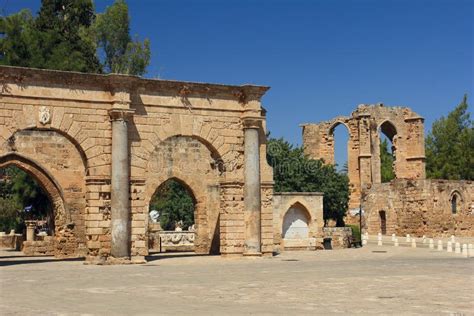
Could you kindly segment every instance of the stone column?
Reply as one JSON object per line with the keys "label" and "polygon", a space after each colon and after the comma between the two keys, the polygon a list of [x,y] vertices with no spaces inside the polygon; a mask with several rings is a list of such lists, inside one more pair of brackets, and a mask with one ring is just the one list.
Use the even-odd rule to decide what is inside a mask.
{"label": "stone column", "polygon": [[130,255],[130,201],[129,197],[130,193],[129,182],[130,176],[128,134],[128,129],[127,122],[133,111],[126,109],[113,109],[109,111],[112,122],[112,161],[111,184],[111,255],[116,258],[128,258]]}
{"label": "stone column", "polygon": [[35,241],[35,232],[37,225],[37,224],[36,220],[26,220],[25,223],[27,228],[26,231],[26,240],[29,241]]}
{"label": "stone column", "polygon": [[245,152],[244,189],[244,210],[245,232],[244,255],[261,255],[261,190],[260,171],[259,134],[261,126],[259,119],[244,119],[244,148]]}

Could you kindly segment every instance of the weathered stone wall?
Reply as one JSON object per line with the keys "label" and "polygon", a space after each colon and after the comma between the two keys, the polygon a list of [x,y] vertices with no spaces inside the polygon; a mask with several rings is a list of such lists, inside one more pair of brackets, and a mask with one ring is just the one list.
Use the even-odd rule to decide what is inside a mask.
{"label": "weathered stone wall", "polygon": [[349,248],[351,247],[352,229],[349,227],[324,227],[323,230],[324,238],[330,238],[331,240],[331,245],[332,249],[340,249]]}
{"label": "weathered stone wall", "polygon": [[[273,198],[273,238],[275,245],[275,251],[279,251],[293,249],[312,249],[321,248],[323,234],[322,230],[324,225],[323,216],[323,194],[316,192],[284,192],[280,193],[274,193]],[[289,240],[285,241],[283,237],[283,225],[284,219],[290,209],[295,207],[304,211],[307,215],[307,222],[309,230],[309,236],[305,239]]]}
{"label": "weathered stone wall", "polygon": [[[258,130],[259,140],[256,144],[260,153],[261,213],[261,252],[266,255],[273,251],[271,198],[273,193],[272,170],[266,163],[265,114],[260,99],[268,88],[248,85],[236,86],[144,79],[130,76],[85,74],[1,66],[0,74],[0,167],[13,164],[31,173],[50,195],[55,206],[55,216],[62,219],[56,225],[57,245],[74,244],[74,255],[86,252],[90,261],[104,261],[111,255],[113,221],[112,184],[112,126],[127,127],[128,137],[123,144],[128,146],[130,171],[126,185],[130,190],[114,196],[118,198],[129,195],[129,218],[125,218],[125,232],[130,228],[129,251],[133,261],[140,262],[148,252],[147,242],[148,202],[160,183],[170,178],[178,178],[191,189],[196,199],[197,238],[200,252],[210,252],[216,244],[222,254],[242,254],[244,250],[246,224],[244,217],[244,168],[244,146],[245,122],[252,121],[252,128]],[[157,168],[156,162],[161,156],[167,164]],[[161,153],[171,148],[171,153]],[[71,255],[66,249],[63,255]]]}
{"label": "weathered stone wall", "polygon": [[[462,237],[474,237],[474,183],[470,181],[432,180],[416,180],[398,179],[389,183],[375,184],[364,191],[363,206],[365,218],[365,228],[371,234],[379,234],[382,224],[379,212],[384,211],[386,218],[386,234],[396,234],[400,236],[407,234],[420,237],[424,235],[432,237],[442,237],[454,235]],[[453,215],[451,202],[454,195],[457,195],[457,211]]]}
{"label": "weathered stone wall", "polygon": [[[338,117],[332,120],[314,124],[303,124],[303,141],[305,152],[314,159],[321,159],[330,164],[334,164],[334,128],[342,123],[348,130],[349,136],[348,145],[348,175],[351,187],[351,194],[349,204],[349,209],[354,210],[359,208],[362,187],[368,184],[381,183],[380,164],[380,132],[385,134],[392,142],[395,156],[394,169],[396,178],[419,179],[425,178],[424,147],[424,139],[423,118],[406,107],[387,107],[380,105],[359,105],[350,117]],[[349,223],[352,218],[348,217]]]}

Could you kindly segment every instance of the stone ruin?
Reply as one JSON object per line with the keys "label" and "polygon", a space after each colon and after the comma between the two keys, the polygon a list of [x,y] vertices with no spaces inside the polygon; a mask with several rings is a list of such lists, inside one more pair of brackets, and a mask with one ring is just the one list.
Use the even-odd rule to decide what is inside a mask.
{"label": "stone ruin", "polygon": [[[359,223],[359,211],[362,206],[363,213],[363,228],[372,234],[382,233],[402,235],[406,234],[440,236],[449,236],[453,234],[464,236],[474,236],[474,184],[469,181],[427,180],[425,174],[424,119],[407,107],[387,107],[382,104],[370,105],[359,105],[350,117],[340,117],[316,124],[302,124],[304,150],[311,158],[322,159],[329,164],[334,164],[334,128],[342,123],[348,130],[349,138],[347,146],[348,154],[348,174],[351,192],[349,204],[349,210],[346,222]],[[380,145],[380,133],[384,134],[391,140],[394,159],[393,169],[396,178],[389,183],[382,183],[381,178]]]}

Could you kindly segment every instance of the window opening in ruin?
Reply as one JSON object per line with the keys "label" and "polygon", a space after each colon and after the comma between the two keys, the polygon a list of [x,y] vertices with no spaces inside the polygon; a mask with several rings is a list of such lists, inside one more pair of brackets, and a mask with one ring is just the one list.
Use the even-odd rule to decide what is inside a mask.
{"label": "window opening in ruin", "polygon": [[457,206],[458,201],[458,197],[456,193],[455,192],[452,196],[451,201],[451,208],[452,214],[456,214],[457,213],[457,209],[458,205]]}
{"label": "window opening in ruin", "polygon": [[348,172],[348,151],[349,133],[348,129],[346,125],[341,123],[337,123],[330,129],[330,135],[332,135],[334,152],[334,161],[336,168],[339,172],[347,174]]}
{"label": "window opening in ruin", "polygon": [[28,173],[13,165],[0,168],[0,231],[9,232],[14,229],[16,233],[25,233],[25,221],[31,220],[36,221],[36,233],[40,236],[50,236],[54,235],[54,217],[52,203],[45,189]]}
{"label": "window opening in ruin", "polygon": [[194,221],[195,200],[194,196],[188,186],[182,182],[174,178],[166,181],[160,186],[152,197],[149,206],[150,220],[153,222],[160,223],[161,229],[168,231],[181,231],[193,229]]}
{"label": "window opening in ruin", "polygon": [[380,166],[381,182],[384,183],[390,181],[396,177],[394,165],[396,160],[396,153],[395,138],[397,133],[394,125],[387,121],[380,126],[379,132],[380,146],[379,150],[380,158]]}
{"label": "window opening in ruin", "polygon": [[382,210],[383,211],[379,211],[380,223],[380,230],[382,235],[386,235],[387,231],[386,222],[386,212]]}

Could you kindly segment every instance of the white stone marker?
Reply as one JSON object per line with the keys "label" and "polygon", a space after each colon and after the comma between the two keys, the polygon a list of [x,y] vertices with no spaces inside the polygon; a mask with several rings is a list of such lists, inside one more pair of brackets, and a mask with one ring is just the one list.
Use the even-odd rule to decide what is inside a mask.
{"label": "white stone marker", "polygon": [[440,251],[444,250],[443,249],[443,245],[442,240],[438,240],[437,250]]}
{"label": "white stone marker", "polygon": [[398,238],[396,237],[395,236],[394,242],[394,246],[397,247],[399,246]]}
{"label": "white stone marker", "polygon": [[423,235],[422,238],[422,243],[425,244],[427,239],[426,240],[426,235]]}
{"label": "white stone marker", "polygon": [[412,238],[411,242],[411,246],[412,248],[416,248],[417,247],[416,242],[416,238]]}
{"label": "white stone marker", "polygon": [[462,244],[462,253],[463,257],[467,257],[466,258],[469,256],[468,253],[468,248],[467,244]]}
{"label": "white stone marker", "polygon": [[430,238],[429,241],[429,249],[434,249],[434,243],[433,239]]}
{"label": "white stone marker", "polygon": [[393,233],[391,239],[393,241],[395,241],[396,237],[395,233],[394,235]]}
{"label": "white stone marker", "polygon": [[456,254],[460,254],[461,253],[461,249],[460,244],[461,243],[457,242],[455,244],[455,252]]}
{"label": "white stone marker", "polygon": [[454,245],[455,241],[455,236],[453,235],[451,235],[451,241]]}
{"label": "white stone marker", "polygon": [[408,235],[407,233],[405,242],[409,243],[411,241],[409,233]]}
{"label": "white stone marker", "polygon": [[468,256],[470,257],[474,257],[474,245],[472,244],[468,244]]}
{"label": "white stone marker", "polygon": [[453,252],[452,246],[452,242],[450,241],[448,241],[447,244],[447,252]]}
{"label": "white stone marker", "polygon": [[383,244],[382,240],[382,236],[381,233],[379,233],[377,238],[378,240],[378,244],[377,242],[378,246],[382,246]]}

